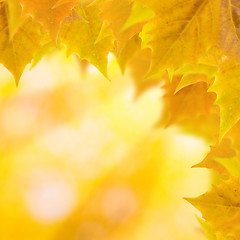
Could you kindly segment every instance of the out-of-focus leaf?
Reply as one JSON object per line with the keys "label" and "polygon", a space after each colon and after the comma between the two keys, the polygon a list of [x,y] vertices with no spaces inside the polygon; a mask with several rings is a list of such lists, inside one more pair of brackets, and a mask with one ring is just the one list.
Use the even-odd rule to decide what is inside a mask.
{"label": "out-of-focus leaf", "polygon": [[163,78],[164,72],[160,73],[156,76],[150,79],[145,79],[145,76],[150,66],[151,56],[151,50],[149,49],[142,49],[144,50],[139,50],[129,62],[129,65],[134,82],[136,94],[136,97],[140,96],[143,93],[150,88],[153,87],[159,86],[159,88],[162,82],[163,84]]}
{"label": "out-of-focus leaf", "polygon": [[199,82],[188,86],[182,89],[175,94],[174,95],[175,90],[181,79],[181,76],[175,76],[171,84],[168,80],[164,86],[165,90],[166,88],[166,93],[164,97],[167,106],[165,110],[166,111],[165,115],[167,115],[166,124],[168,126],[184,119],[196,117],[202,115],[206,115],[211,113],[215,111],[214,108],[213,103],[215,99],[215,93],[207,93],[208,85],[204,82]]}

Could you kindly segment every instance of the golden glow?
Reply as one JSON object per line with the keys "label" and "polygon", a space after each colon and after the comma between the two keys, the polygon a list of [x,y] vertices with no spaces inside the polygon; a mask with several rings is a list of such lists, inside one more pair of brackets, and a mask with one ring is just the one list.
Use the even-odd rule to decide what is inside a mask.
{"label": "golden glow", "polygon": [[177,127],[157,128],[156,124],[163,108],[161,100],[163,92],[158,86],[151,88],[136,98],[136,92],[129,70],[122,77],[115,58],[111,55],[109,68],[111,83],[107,80],[93,67],[89,68],[84,77],[75,58],[65,58],[61,52],[43,59],[34,69],[25,71],[17,89],[11,76],[4,68],[0,69],[1,80],[0,123],[1,136],[0,141],[0,160],[1,176],[0,203],[1,221],[0,225],[1,239],[8,240],[16,239],[23,240],[62,240],[144,240],[148,239],[155,240],[161,239],[174,240],[201,240],[205,238],[194,216],[197,211],[181,198],[195,196],[204,192],[208,188],[209,176],[207,170],[191,169],[191,165],[198,163],[208,150],[207,143],[193,136],[185,135]]}

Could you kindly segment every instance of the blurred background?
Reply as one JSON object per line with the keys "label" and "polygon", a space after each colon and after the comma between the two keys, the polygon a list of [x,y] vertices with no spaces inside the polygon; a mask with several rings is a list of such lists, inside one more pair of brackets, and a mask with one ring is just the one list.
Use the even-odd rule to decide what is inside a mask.
{"label": "blurred background", "polygon": [[153,84],[140,94],[128,68],[123,77],[114,56],[110,55],[109,72],[111,82],[104,78],[94,67],[78,61],[75,55],[67,59],[62,51],[46,57],[32,70],[26,69],[17,88],[12,76],[4,67],[0,68],[0,214],[0,240],[150,240],[166,239],[170,240],[203,240],[205,237],[196,218],[199,213],[182,197],[194,197],[208,191],[210,175],[206,169],[190,169],[193,165],[201,161],[209,150],[207,142],[196,136],[184,133],[176,126],[165,128],[157,126],[164,107],[162,99],[163,91],[159,84]]}

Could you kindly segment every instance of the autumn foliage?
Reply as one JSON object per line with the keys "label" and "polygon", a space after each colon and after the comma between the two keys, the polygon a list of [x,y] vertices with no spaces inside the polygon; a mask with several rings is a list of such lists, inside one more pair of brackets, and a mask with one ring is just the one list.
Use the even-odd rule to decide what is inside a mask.
{"label": "autumn foliage", "polygon": [[223,240],[231,239],[236,240],[240,239],[240,180],[239,176],[240,146],[240,46],[240,2],[236,0],[195,0],[191,1],[183,0],[1,0],[0,5],[0,62],[12,73],[17,85],[26,66],[29,62],[32,68],[46,55],[59,49],[64,49],[68,55],[76,54],[80,61],[86,60],[97,68],[107,79],[111,80],[108,75],[108,57],[110,52],[116,56],[123,74],[129,66],[139,95],[151,86],[161,84],[165,92],[164,98],[165,106],[164,114],[158,124],[166,127],[176,123],[187,131],[190,131],[210,141],[211,145],[208,155],[198,164],[194,166],[213,169],[218,173],[216,182],[221,181],[208,192],[197,198],[186,199],[201,211],[205,222],[202,223],[211,239]]}

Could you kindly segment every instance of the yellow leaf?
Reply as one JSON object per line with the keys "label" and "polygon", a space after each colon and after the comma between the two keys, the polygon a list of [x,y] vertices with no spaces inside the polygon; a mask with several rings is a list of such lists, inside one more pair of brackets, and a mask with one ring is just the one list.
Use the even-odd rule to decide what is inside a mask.
{"label": "yellow leaf", "polygon": [[240,122],[238,122],[226,135],[222,140],[220,144],[218,144],[218,143],[213,146],[211,146],[211,149],[207,156],[203,159],[203,161],[198,164],[192,167],[204,167],[209,168],[215,170],[221,174],[223,174],[235,176],[239,176],[240,170],[240,139],[239,135],[240,129]]}
{"label": "yellow leaf", "polygon": [[224,166],[230,174],[232,176],[239,176],[239,160],[235,157],[226,159],[220,158],[214,158],[216,162],[218,162]]}
{"label": "yellow leaf", "polygon": [[220,19],[220,0],[196,0],[192,1],[178,0],[169,0],[167,1],[158,1],[158,9],[156,12],[156,17],[152,20],[153,28],[151,31],[152,37],[151,46],[153,50],[152,57],[152,65],[148,75],[151,75],[155,73],[160,69],[175,68],[181,67],[186,64],[196,64],[201,57],[203,57],[212,46],[217,43]]}
{"label": "yellow leaf", "polygon": [[18,0],[7,0],[9,15],[8,19],[9,29],[10,39],[12,39],[15,33],[18,29],[21,24],[22,24],[21,15],[22,9],[20,4]]}
{"label": "yellow leaf", "polygon": [[158,8],[161,8],[161,5],[159,3],[161,2],[158,0],[135,0],[137,1],[148,7],[156,12],[160,9]]}
{"label": "yellow leaf", "polygon": [[239,30],[240,24],[239,20],[240,16],[240,5],[239,1],[233,0],[229,0],[227,1],[221,0],[221,25],[219,41],[219,46],[224,50],[226,54],[239,60],[240,62],[240,34]]}
{"label": "yellow leaf", "polygon": [[50,41],[43,45],[41,49],[38,50],[40,51],[37,51],[33,59],[30,69],[33,69],[44,56],[50,54],[56,50],[56,46],[54,45],[52,41]]}
{"label": "yellow leaf", "polygon": [[223,137],[232,127],[239,120],[240,116],[240,97],[239,99],[240,91],[240,86],[239,81],[237,81],[240,74],[240,65],[232,61],[226,60],[220,67],[219,71],[216,75],[216,79],[213,85],[209,89],[209,91],[217,92],[217,99],[215,103],[220,106],[220,118],[221,116],[220,125],[220,131],[219,136],[220,142]]}
{"label": "yellow leaf", "polygon": [[202,219],[198,217],[197,218],[198,222],[200,223],[208,240],[216,240],[216,238],[215,234],[212,233],[212,231],[211,227],[207,222]]}
{"label": "yellow leaf", "polygon": [[221,143],[214,146],[211,146],[211,150],[203,160],[203,161],[193,166],[194,167],[203,167],[212,169],[220,173],[221,174],[225,174],[229,175],[229,169],[225,168],[232,162],[231,160],[236,156],[236,152],[232,147],[232,143],[230,139],[225,137]]}
{"label": "yellow leaf", "polygon": [[148,70],[150,66],[151,56],[151,50],[149,49],[141,49],[143,50],[139,50],[129,62],[129,65],[133,79],[136,93],[135,92],[135,97],[138,97],[147,90],[153,87],[160,86],[163,81],[162,76],[163,78],[164,73],[165,72],[163,72],[154,78],[145,80],[144,77]]}
{"label": "yellow leaf", "polygon": [[153,11],[138,2],[133,2],[133,5],[130,16],[129,17],[122,28],[121,31],[123,31],[135,24],[138,23],[147,21],[151,19],[154,15]]}
{"label": "yellow leaf", "polygon": [[202,64],[212,66],[218,67],[223,61],[225,57],[225,55],[222,49],[220,49],[217,45],[213,46],[208,50],[207,54],[200,58],[199,63],[200,64]]}
{"label": "yellow leaf", "polygon": [[95,44],[102,40],[103,39],[107,37],[112,36],[113,33],[112,32],[109,28],[109,26],[107,22],[105,21],[103,21],[101,28],[99,32],[99,34],[95,42]]}
{"label": "yellow leaf", "polygon": [[213,145],[216,143],[219,129],[219,115],[216,113],[210,113],[212,114],[198,116],[189,118],[190,119],[183,119],[177,123],[179,127],[183,130],[184,133],[196,135],[196,136],[200,137],[210,144]]}
{"label": "yellow leaf", "polygon": [[235,240],[240,239],[240,227],[239,223],[240,217],[240,182],[239,178],[232,177],[227,181],[223,181],[219,186],[213,186],[212,190],[196,198],[186,198],[187,202],[188,201],[199,210],[201,211],[203,217],[211,226],[213,232],[217,235],[222,235],[222,239],[233,239]]}
{"label": "yellow leaf", "polygon": [[46,0],[19,0],[23,7],[23,16],[30,15],[37,21],[41,23],[49,34],[55,43],[59,32],[62,21],[71,13],[71,9],[75,6],[79,4],[79,0],[50,0],[52,1]]}
{"label": "yellow leaf", "polygon": [[133,3],[129,0],[108,0],[101,5],[101,18],[109,23],[109,27],[112,31],[115,37],[117,44],[117,55],[119,55],[125,46],[129,39],[130,39],[135,35],[141,31],[143,24],[144,23],[139,23],[135,24],[123,31],[121,31],[122,28],[129,17],[131,13]]}
{"label": "yellow leaf", "polygon": [[213,82],[213,78],[215,75],[218,69],[217,67],[203,64],[197,64],[195,65],[186,65],[183,67],[175,71],[174,74],[177,75],[183,74],[183,76],[175,91],[175,93],[179,91],[181,89],[185,87],[198,82],[203,81],[209,84],[210,86]]}
{"label": "yellow leaf", "polygon": [[66,18],[63,24],[62,29],[60,33],[60,38],[66,46],[68,55],[74,53],[75,53],[79,56],[80,60],[85,59],[95,66],[106,78],[108,78],[107,69],[108,58],[108,54],[112,48],[113,44],[112,37],[108,36],[104,38],[96,43],[97,38],[101,29],[102,23],[99,18],[99,14],[100,12],[98,3],[87,6],[83,6],[74,8],[73,12],[71,17]]}
{"label": "yellow leaf", "polygon": [[34,57],[31,65],[30,70],[34,68],[41,60],[44,56],[49,55],[55,51],[60,50],[61,50],[62,46],[61,47],[60,41],[58,41],[58,45],[56,46],[57,45],[53,43],[49,35],[45,32],[43,28],[41,28],[41,45],[42,47],[36,53]]}
{"label": "yellow leaf", "polygon": [[141,45],[142,49],[146,48],[150,48],[151,50],[151,46],[150,43],[152,39],[152,34],[151,36],[150,31],[152,28],[152,22],[147,22],[149,23],[145,24],[142,30],[139,34],[139,36],[142,40],[142,44]]}
{"label": "yellow leaf", "polygon": [[86,6],[91,4],[97,0],[78,0],[80,1],[80,5],[84,6],[85,5]]}
{"label": "yellow leaf", "polygon": [[239,158],[240,160],[240,121],[238,121],[231,129],[226,135],[224,138],[226,137],[231,138],[233,146],[237,151]]}
{"label": "yellow leaf", "polygon": [[215,99],[215,93],[210,93],[212,94],[207,93],[208,86],[205,82],[201,82],[194,84],[188,86],[182,89],[175,94],[174,93],[176,88],[180,81],[182,76],[175,76],[171,84],[167,81],[164,87],[166,89],[166,93],[164,97],[167,106],[165,110],[168,117],[166,126],[168,126],[184,119],[190,118],[197,117],[201,115],[207,115],[214,111],[213,103]]}
{"label": "yellow leaf", "polygon": [[13,75],[17,85],[26,65],[30,63],[36,52],[41,46],[40,41],[40,31],[38,25],[32,23],[31,19],[27,19],[18,29],[14,36],[10,40],[9,25],[7,14],[7,6],[4,2],[0,4],[0,61]]}
{"label": "yellow leaf", "polygon": [[141,48],[141,41],[138,35],[136,35],[130,39],[127,43],[123,50],[121,52],[118,58],[118,62],[120,66],[122,73],[124,74],[126,66],[129,61]]}
{"label": "yellow leaf", "polygon": [[172,82],[174,73],[174,69],[172,68],[168,68],[167,71],[170,82],[171,84]]}

